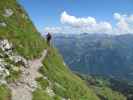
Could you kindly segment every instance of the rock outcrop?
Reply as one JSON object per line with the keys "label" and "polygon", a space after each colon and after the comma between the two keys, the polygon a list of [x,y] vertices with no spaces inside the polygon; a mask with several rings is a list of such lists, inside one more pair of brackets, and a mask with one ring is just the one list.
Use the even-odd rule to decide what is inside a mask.
{"label": "rock outcrop", "polygon": [[[8,43],[10,42],[6,39],[1,39],[0,42],[0,52],[1,50],[0,55],[0,77],[1,75],[0,79],[0,83],[3,84],[3,83],[5,84],[7,83],[6,80],[7,77],[10,76],[10,71],[19,71],[19,66],[21,66],[28,67],[29,65],[28,66],[28,61],[24,58],[13,51],[13,47],[12,43]],[[17,65],[18,63],[18,67]]]}
{"label": "rock outcrop", "polygon": [[13,11],[12,9],[5,9],[5,11],[3,15],[4,17],[8,17],[12,16],[14,12]]}
{"label": "rock outcrop", "polygon": [[6,27],[8,25],[4,22],[0,22],[0,27]]}

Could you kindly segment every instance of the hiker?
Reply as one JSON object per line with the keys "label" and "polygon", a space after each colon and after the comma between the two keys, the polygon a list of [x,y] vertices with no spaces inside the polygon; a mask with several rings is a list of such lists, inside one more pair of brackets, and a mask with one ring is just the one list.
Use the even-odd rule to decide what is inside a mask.
{"label": "hiker", "polygon": [[46,36],[48,46],[50,46],[51,38],[52,40],[52,36],[48,31],[48,34]]}

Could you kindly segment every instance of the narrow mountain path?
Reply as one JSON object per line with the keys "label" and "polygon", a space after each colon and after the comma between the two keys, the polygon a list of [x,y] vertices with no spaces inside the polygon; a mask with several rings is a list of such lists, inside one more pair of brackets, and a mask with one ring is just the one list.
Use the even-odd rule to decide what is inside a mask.
{"label": "narrow mountain path", "polygon": [[41,66],[42,66],[42,62],[45,58],[47,55],[47,50],[45,49],[42,54],[40,58],[29,61],[29,67],[27,68],[23,67],[21,68],[22,72],[21,78],[15,83],[13,83],[9,84],[9,88],[11,89],[12,95],[12,100],[32,100],[32,93],[37,87],[37,83],[35,79],[38,77],[42,76],[41,75],[38,71]]}

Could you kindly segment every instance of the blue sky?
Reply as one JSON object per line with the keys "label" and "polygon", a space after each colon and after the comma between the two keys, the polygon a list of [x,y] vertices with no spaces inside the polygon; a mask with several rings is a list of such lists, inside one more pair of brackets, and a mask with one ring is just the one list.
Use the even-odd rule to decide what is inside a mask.
{"label": "blue sky", "polygon": [[[133,13],[133,0],[19,0],[19,2],[26,10],[30,16],[32,20],[40,32],[43,32],[46,27],[50,28],[48,29],[55,27],[53,28],[60,27],[66,27],[66,26],[73,29],[74,30],[81,30],[81,26],[80,29],[76,27],[76,28],[72,25],[71,24],[69,19],[62,20],[64,21],[62,22],[60,21],[63,13],[64,11],[65,13],[64,17],[68,15],[68,18],[72,18],[72,16],[75,17],[75,21],[82,22],[81,18],[88,19],[86,18],[91,17],[95,19],[96,21],[96,23],[98,23],[97,27],[96,27],[95,26],[93,31],[90,31],[88,28],[89,32],[96,32],[97,32],[95,28],[99,28],[99,30],[97,31],[101,30],[98,26],[99,25],[104,25],[99,23],[106,22],[108,22],[112,26],[114,31],[117,28],[114,28],[120,21],[122,19],[117,20],[117,23],[115,19],[114,20],[114,15],[115,13],[119,14],[127,23],[126,19],[128,19],[128,17],[131,17]],[[86,27],[82,27],[82,31],[84,28]],[[125,15],[126,17],[126,18],[124,17]],[[84,23],[80,23],[82,24]],[[103,28],[102,30],[103,31]],[[127,32],[128,34],[128,31]]]}

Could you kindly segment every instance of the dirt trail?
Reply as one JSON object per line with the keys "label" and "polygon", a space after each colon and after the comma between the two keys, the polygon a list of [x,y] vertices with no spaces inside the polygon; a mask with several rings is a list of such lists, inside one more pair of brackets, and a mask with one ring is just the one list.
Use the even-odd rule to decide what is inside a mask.
{"label": "dirt trail", "polygon": [[22,74],[20,80],[19,80],[15,83],[9,84],[9,88],[11,89],[12,93],[12,100],[32,100],[32,93],[37,87],[37,82],[35,80],[36,78],[41,76],[41,75],[38,71],[39,69],[42,65],[42,60],[44,60],[47,54],[47,50],[44,50],[40,58],[29,61],[29,66],[28,68],[22,67],[21,70],[22,70]]}

